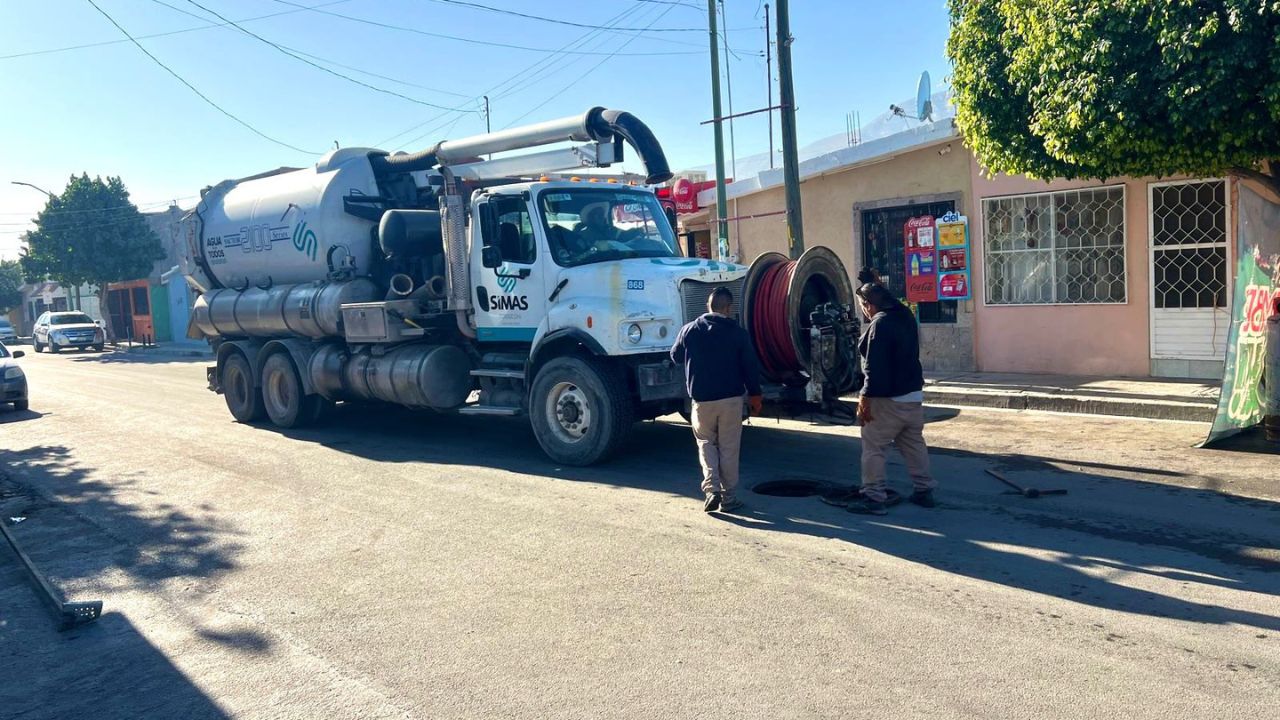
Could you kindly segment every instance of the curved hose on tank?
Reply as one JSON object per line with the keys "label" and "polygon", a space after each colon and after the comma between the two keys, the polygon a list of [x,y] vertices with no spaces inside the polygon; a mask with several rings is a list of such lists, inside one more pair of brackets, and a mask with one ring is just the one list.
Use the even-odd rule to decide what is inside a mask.
{"label": "curved hose on tank", "polygon": [[653,184],[664,182],[673,176],[661,145],[650,129],[630,112],[604,109],[590,117],[591,131],[598,135],[616,134],[624,139],[635,148],[646,168],[647,182]]}
{"label": "curved hose on tank", "polygon": [[368,159],[375,174],[380,176],[392,173],[411,172],[432,169],[437,163],[437,147],[413,153],[407,153],[392,155],[381,151],[369,153]]}

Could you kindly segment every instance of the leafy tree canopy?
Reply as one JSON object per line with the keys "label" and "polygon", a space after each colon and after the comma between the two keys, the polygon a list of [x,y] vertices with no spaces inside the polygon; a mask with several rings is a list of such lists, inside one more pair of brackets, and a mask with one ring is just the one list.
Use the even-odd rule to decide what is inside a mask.
{"label": "leafy tree canopy", "polygon": [[23,298],[20,289],[24,281],[22,270],[17,261],[0,260],[0,315],[6,314],[12,309],[21,305]]}
{"label": "leafy tree canopy", "polygon": [[981,164],[989,171],[1042,177],[1089,178],[1177,174],[1214,175],[1232,171],[1278,185],[1272,162],[1280,152],[1280,0],[949,0],[953,27],[946,50],[953,63],[958,126]]}
{"label": "leafy tree canopy", "polygon": [[68,288],[89,282],[104,291],[107,283],[136,279],[148,275],[155,261],[165,256],[160,241],[150,229],[142,215],[130,201],[127,189],[119,177],[93,178],[84,174],[72,177],[60,196],[51,197],[46,207],[36,218],[37,229],[28,234],[27,246],[21,265],[28,280],[51,278]]}

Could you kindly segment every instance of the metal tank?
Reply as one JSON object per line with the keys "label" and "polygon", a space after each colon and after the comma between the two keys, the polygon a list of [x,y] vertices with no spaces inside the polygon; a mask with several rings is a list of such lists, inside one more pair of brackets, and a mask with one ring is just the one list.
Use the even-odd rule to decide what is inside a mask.
{"label": "metal tank", "polygon": [[345,212],[347,197],[378,197],[379,190],[366,148],[346,148],[329,152],[312,168],[276,171],[245,179],[224,181],[206,192],[188,220],[185,274],[202,290],[301,283],[328,279],[334,271],[345,271],[350,276],[367,276],[372,268],[375,222]]}
{"label": "metal tank", "polygon": [[461,348],[451,345],[403,345],[377,356],[369,352],[351,353],[342,345],[331,344],[320,347],[311,358],[308,369],[313,384],[319,394],[331,400],[379,400],[406,406],[442,410],[453,409],[463,404],[472,390],[471,360]]}
{"label": "metal tank", "polygon": [[242,291],[223,288],[208,291],[197,298],[192,309],[193,322],[207,337],[276,337],[299,336],[317,338],[342,336],[341,304],[371,302],[380,298],[377,286],[366,277],[344,282],[320,282],[249,289]]}

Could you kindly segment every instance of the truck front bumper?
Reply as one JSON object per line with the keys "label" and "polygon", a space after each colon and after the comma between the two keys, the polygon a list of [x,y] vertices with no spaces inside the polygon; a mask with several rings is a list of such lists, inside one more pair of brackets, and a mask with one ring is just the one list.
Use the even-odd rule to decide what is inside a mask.
{"label": "truck front bumper", "polygon": [[636,366],[636,384],[641,402],[683,399],[687,398],[687,394],[682,369],[667,360],[661,362],[647,363]]}

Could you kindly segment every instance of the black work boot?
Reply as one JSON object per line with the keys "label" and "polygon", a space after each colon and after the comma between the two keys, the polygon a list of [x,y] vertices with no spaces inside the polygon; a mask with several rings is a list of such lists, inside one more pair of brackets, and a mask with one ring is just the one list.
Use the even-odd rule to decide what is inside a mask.
{"label": "black work boot", "polygon": [[909,502],[925,508],[932,508],[936,507],[936,503],[932,489],[927,490],[913,492],[909,498]]}
{"label": "black work boot", "polygon": [[860,496],[849,501],[845,507],[848,512],[858,514],[883,515],[887,515],[887,506],[885,502],[877,501],[871,499],[861,494]]}
{"label": "black work boot", "polygon": [[710,492],[706,494],[704,504],[704,512],[711,513],[719,510],[721,503],[721,493]]}

